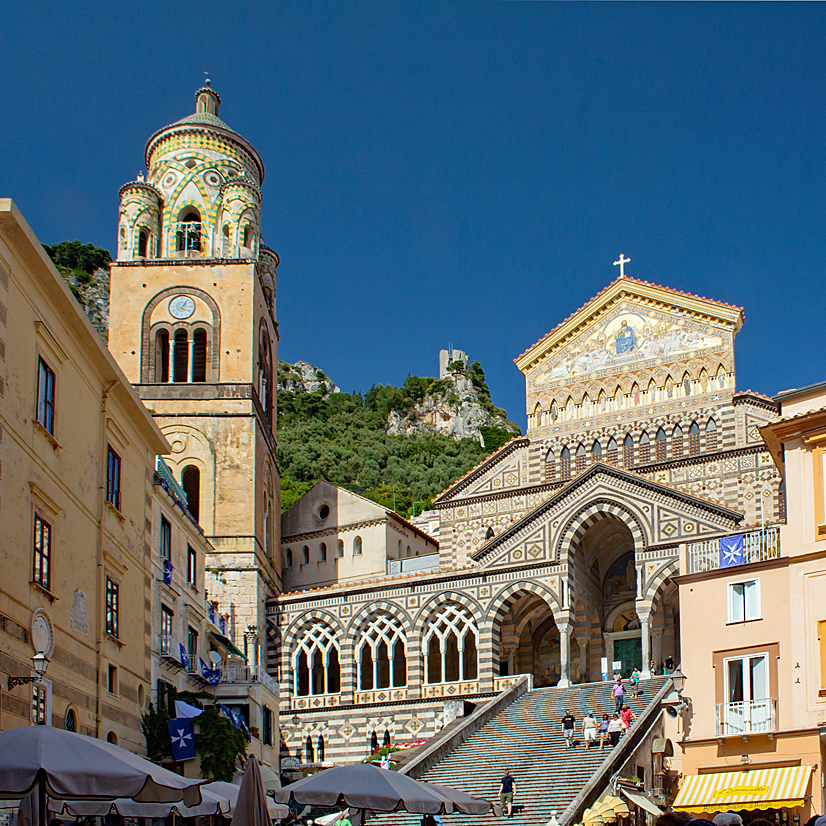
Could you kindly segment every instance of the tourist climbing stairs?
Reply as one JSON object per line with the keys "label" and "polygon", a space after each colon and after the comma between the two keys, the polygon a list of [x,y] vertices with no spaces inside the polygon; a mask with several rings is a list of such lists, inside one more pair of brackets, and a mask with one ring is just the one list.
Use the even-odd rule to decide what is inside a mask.
{"label": "tourist climbing stairs", "polygon": [[[594,775],[609,768],[610,747],[585,749],[581,731],[581,720],[590,709],[598,717],[615,711],[609,682],[576,685],[566,688],[543,688],[529,691],[506,707],[443,759],[421,775],[419,779],[451,787],[496,802],[503,771],[508,768],[516,783],[512,823],[516,826],[545,826],[555,812],[559,817]],[[626,702],[636,714],[642,712],[664,685],[666,677],[641,681],[639,698],[633,699],[626,694]],[[412,826],[419,823],[420,817],[399,813],[371,817],[368,826]],[[575,748],[567,750],[561,729],[561,720],[567,707],[577,719]],[[482,818],[456,814],[443,817],[445,826],[472,826],[483,823],[492,815]],[[635,736],[636,730],[633,726],[628,736]]]}

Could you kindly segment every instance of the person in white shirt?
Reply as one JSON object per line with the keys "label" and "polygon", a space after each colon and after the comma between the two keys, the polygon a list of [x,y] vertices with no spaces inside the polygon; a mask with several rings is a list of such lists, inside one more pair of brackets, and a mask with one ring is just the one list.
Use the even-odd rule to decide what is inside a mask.
{"label": "person in white shirt", "polygon": [[593,715],[593,711],[589,710],[587,715],[583,718],[582,729],[586,749],[590,748],[592,743],[596,744],[597,721]]}

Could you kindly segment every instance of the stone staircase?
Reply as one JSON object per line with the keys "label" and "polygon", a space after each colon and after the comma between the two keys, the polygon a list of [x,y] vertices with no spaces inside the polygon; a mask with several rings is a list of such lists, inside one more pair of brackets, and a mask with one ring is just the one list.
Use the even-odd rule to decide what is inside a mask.
{"label": "stone staircase", "polygon": [[[566,689],[544,688],[530,691],[509,705],[442,760],[422,774],[419,779],[456,788],[467,793],[497,802],[499,785],[505,768],[509,769],[516,782],[515,808],[511,822],[516,826],[544,826],[556,811],[558,818],[593,776],[609,766],[611,751],[608,746],[601,752],[598,747],[585,751],[581,733],[581,720],[590,709],[598,716],[615,711],[609,682],[576,685]],[[639,698],[633,699],[626,693],[626,703],[639,715],[663,686],[667,678],[659,677],[641,682]],[[417,826],[421,817],[399,812],[388,815],[376,815],[369,820],[370,826]],[[567,750],[561,730],[561,720],[567,707],[577,719],[577,748]],[[471,826],[485,822],[477,817],[454,814],[443,816],[444,826]],[[627,736],[635,737],[636,723]]]}

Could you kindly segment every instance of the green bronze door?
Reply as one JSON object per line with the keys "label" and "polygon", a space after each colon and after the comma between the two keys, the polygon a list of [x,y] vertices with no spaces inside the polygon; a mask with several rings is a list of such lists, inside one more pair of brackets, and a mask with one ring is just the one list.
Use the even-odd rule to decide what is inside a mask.
{"label": "green bronze door", "polygon": [[618,639],[614,640],[613,660],[622,662],[620,672],[623,678],[629,678],[632,672],[635,667],[642,670],[642,642],[640,636],[628,639]]}

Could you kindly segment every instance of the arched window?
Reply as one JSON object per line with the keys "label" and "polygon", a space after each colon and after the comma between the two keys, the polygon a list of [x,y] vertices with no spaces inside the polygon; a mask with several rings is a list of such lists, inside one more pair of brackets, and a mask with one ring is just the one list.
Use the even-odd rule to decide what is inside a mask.
{"label": "arched window", "polygon": [[155,342],[155,381],[158,383],[168,383],[170,379],[169,372],[169,361],[170,349],[169,344],[170,340],[169,335],[169,331],[165,329],[159,329],[156,335]]}
{"label": "arched window", "polygon": [[340,681],[339,650],[335,635],[330,627],[322,621],[316,621],[305,628],[297,642],[293,656],[293,668],[295,696],[302,696],[335,693],[340,692]]}
{"label": "arched window", "polygon": [[363,545],[361,536],[356,536],[353,542],[353,556],[362,555]]}
{"label": "arched window", "polygon": [[201,328],[196,328],[193,334],[192,369],[192,382],[205,382],[207,379],[207,331]]}
{"label": "arched window", "polygon": [[325,542],[321,542],[319,548],[319,560],[324,563],[327,559],[327,546]]}
{"label": "arched window", "polygon": [[252,234],[251,229],[248,225],[243,228],[243,240],[242,242],[244,247],[249,248],[251,247],[252,239]]}
{"label": "arched window", "polygon": [[264,538],[264,550],[266,558],[272,560],[272,549],[271,545],[272,533],[272,526],[270,496],[265,493],[264,500],[264,512],[263,516]]}
{"label": "arched window", "polygon": [[201,217],[198,211],[194,208],[190,208],[183,213],[179,219],[176,230],[176,249],[180,252],[201,251]]}
{"label": "arched window", "polygon": [[595,440],[592,446],[591,451],[591,459],[592,463],[602,461],[602,449],[600,444],[598,440]]}
{"label": "arched window", "polygon": [[337,558],[344,558],[344,541],[339,538],[337,545]]}
{"label": "arched window", "polygon": [[567,446],[564,446],[561,452],[560,459],[560,479],[563,481],[568,481],[571,477],[571,463],[570,452]]}
{"label": "arched window", "polygon": [[707,423],[706,428],[706,452],[709,453],[716,452],[717,448],[717,426],[714,419],[710,418]]}
{"label": "arched window", "polygon": [[305,545],[302,549],[302,564],[309,564],[309,547]]}
{"label": "arched window", "polygon": [[676,425],[672,433],[672,457],[675,459],[680,459],[683,455],[683,433],[682,428],[678,425]]}
{"label": "arched window", "polygon": [[315,761],[314,750],[311,736],[307,734],[305,742],[305,763],[314,763]]}
{"label": "arched window", "polygon": [[285,567],[292,567],[293,563],[293,558],[292,549],[288,548],[287,547],[285,555]]}
{"label": "arched window", "polygon": [[612,437],[609,440],[607,447],[607,461],[609,464],[616,465],[618,460],[618,448],[616,440]]}
{"label": "arched window", "polygon": [[650,459],[650,439],[646,431],[643,431],[640,437],[639,444],[639,463],[642,465],[649,463]]}
{"label": "arched window", "polygon": [[630,470],[634,463],[634,443],[630,434],[626,434],[623,444],[623,467]]}
{"label": "arched window", "polygon": [[190,513],[195,520],[199,522],[200,504],[200,472],[199,468],[193,465],[188,465],[183,469],[182,476],[182,486],[187,497],[187,506]]}
{"label": "arched window", "polygon": [[696,421],[692,421],[689,430],[688,445],[689,443],[689,455],[694,456],[698,455],[700,451],[700,431]]}
{"label": "arched window", "polygon": [[585,446],[581,442],[577,448],[575,456],[575,470],[577,475],[578,475],[585,471],[587,458]]}
{"label": "arched window", "polygon": [[357,685],[363,690],[400,687],[405,686],[407,681],[406,660],[406,635],[400,621],[394,616],[384,611],[371,616],[364,628],[356,648]]}
{"label": "arched window", "polygon": [[486,532],[485,537],[485,541],[489,541],[490,539],[494,538],[495,535],[492,526],[488,526]]}
{"label": "arched window", "polygon": [[655,457],[657,462],[661,462],[666,460],[667,446],[666,439],[666,435],[661,426],[657,432],[655,438]]}
{"label": "arched window", "polygon": [[230,228],[230,224],[224,224],[222,231],[222,236],[221,240],[222,244],[222,257],[229,257],[231,251]]}
{"label": "arched window", "polygon": [[685,373],[682,381],[683,395],[688,398],[691,394],[692,389],[692,385],[690,377],[687,372]]}
{"label": "arched window", "polygon": [[318,761],[323,763],[325,759],[325,741],[323,735],[319,735],[317,745],[317,753]]}
{"label": "arched window", "polygon": [[262,326],[260,331],[258,361],[258,375],[257,390],[259,400],[267,415],[271,420],[272,412],[272,364],[270,340],[266,328]]}
{"label": "arched window", "polygon": [[403,550],[403,544],[401,540],[398,540],[397,551],[397,558],[401,559],[402,558]]}
{"label": "arched window", "polygon": [[459,682],[476,679],[478,672],[478,631],[471,611],[466,607],[453,603],[447,603],[439,608],[438,612],[431,620],[423,639],[422,645],[426,658],[425,674],[427,683]]}
{"label": "arched window", "polygon": [[186,383],[189,379],[189,344],[187,330],[177,330],[174,338],[173,359],[173,368],[174,382],[179,383]]}
{"label": "arched window", "polygon": [[65,729],[68,731],[73,732],[77,731],[77,720],[76,715],[74,710],[70,708],[67,710],[65,718]]}
{"label": "arched window", "polygon": [[139,233],[138,248],[138,255],[142,258],[146,258],[148,254],[149,240],[149,234],[147,230],[141,229]]}
{"label": "arched window", "polygon": [[555,457],[553,450],[549,449],[546,454],[545,459],[545,477],[546,481],[555,481],[556,468],[555,465]]}
{"label": "arched window", "polygon": [[406,556],[409,557],[411,556],[411,546],[409,545],[407,545],[406,550]]}

